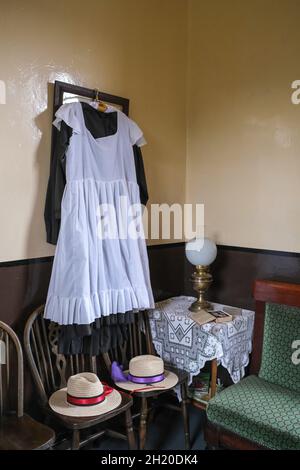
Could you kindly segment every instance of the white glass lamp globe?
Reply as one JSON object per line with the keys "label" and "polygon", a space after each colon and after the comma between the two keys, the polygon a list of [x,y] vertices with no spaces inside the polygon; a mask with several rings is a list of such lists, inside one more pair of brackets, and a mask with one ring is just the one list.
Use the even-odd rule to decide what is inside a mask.
{"label": "white glass lamp globe", "polygon": [[217,255],[217,248],[215,243],[211,240],[207,238],[196,238],[186,243],[185,250],[187,259],[191,264],[196,265],[209,266],[215,259]]}

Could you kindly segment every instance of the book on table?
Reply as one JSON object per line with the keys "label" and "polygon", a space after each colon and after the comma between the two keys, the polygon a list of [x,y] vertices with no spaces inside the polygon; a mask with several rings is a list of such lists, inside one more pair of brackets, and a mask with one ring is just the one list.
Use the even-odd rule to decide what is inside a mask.
{"label": "book on table", "polygon": [[198,312],[192,312],[190,316],[194,321],[200,325],[202,325],[211,322],[222,323],[232,321],[232,315],[224,310],[222,309],[209,309],[207,310],[203,309]]}

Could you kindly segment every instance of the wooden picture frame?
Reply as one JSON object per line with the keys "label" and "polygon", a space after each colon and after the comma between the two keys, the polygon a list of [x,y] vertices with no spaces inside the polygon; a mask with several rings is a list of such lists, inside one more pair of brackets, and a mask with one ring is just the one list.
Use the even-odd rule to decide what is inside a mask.
{"label": "wooden picture frame", "polygon": [[63,104],[64,100],[64,93],[72,94],[78,97],[86,98],[92,100],[96,98],[97,92],[100,100],[106,103],[110,104],[115,105],[120,108],[122,112],[128,116],[129,114],[129,99],[99,91],[96,89],[91,89],[76,85],[60,81],[55,81],[54,86],[53,116],[54,116],[59,107]]}
{"label": "wooden picture frame", "polygon": [[[124,114],[129,115],[129,99],[99,91],[98,89],[92,89],[68,83],[60,81],[54,81],[53,117],[52,122],[55,118],[55,114],[61,105],[64,104],[64,94],[74,95],[77,98],[82,98],[87,100],[85,101],[93,100],[97,97],[102,101],[108,104],[113,105],[119,108]],[[51,157],[50,162],[52,162],[54,150],[54,145],[56,140],[57,130],[54,126],[52,126],[51,149]]]}

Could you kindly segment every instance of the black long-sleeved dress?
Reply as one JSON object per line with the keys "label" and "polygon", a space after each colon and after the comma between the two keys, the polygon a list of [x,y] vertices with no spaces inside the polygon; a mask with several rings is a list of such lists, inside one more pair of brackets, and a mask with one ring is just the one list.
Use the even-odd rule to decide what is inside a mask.
{"label": "black long-sleeved dress", "polygon": [[[59,337],[59,352],[65,354],[75,354],[82,353],[94,355],[107,351],[111,348],[123,343],[127,336],[128,325],[133,322],[134,313],[130,311],[125,313],[118,313],[96,319],[93,323],[86,325],[78,324],[61,326]],[[51,157],[50,174],[48,184],[44,215],[46,227],[47,243],[56,244],[59,235],[61,216],[61,204],[66,182],[66,153],[73,130],[62,120],[60,130],[54,128],[54,140],[53,153]],[[112,135],[117,132],[117,124],[116,113],[111,113],[109,118],[100,112],[95,113],[95,109],[86,103],[81,103],[86,128],[90,131],[95,139]],[[133,149],[137,182],[139,187],[141,203],[146,206],[148,194],[142,154],[140,146],[134,144]]]}

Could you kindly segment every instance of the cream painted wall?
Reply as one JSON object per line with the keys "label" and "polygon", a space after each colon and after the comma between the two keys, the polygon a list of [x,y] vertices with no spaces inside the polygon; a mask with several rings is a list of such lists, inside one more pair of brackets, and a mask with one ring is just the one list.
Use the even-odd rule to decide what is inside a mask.
{"label": "cream painted wall", "polygon": [[207,1],[189,0],[188,90],[187,185],[187,200],[194,203],[205,202],[206,233],[222,244],[300,252],[300,105],[296,106],[291,103],[291,83],[300,77],[300,2],[296,0],[213,0]]}
{"label": "cream painted wall", "polygon": [[55,250],[45,242],[43,211],[49,167],[51,129],[52,87],[47,84],[57,79],[89,87],[130,98],[130,116],[136,120],[144,131],[148,144],[143,150],[149,187],[152,202],[183,202],[185,197],[186,115],[186,51],[187,5],[185,0],[47,0],[12,0],[1,2],[0,23],[0,80],[3,99],[3,81],[6,87],[6,105],[0,100],[0,189],[1,211],[0,261],[14,260],[52,255]]}
{"label": "cream painted wall", "polygon": [[205,202],[206,234],[222,244],[294,251],[300,251],[300,131],[300,107],[291,103],[291,82],[300,78],[300,2],[296,0],[148,0],[44,0],[11,0],[0,6],[0,189],[1,211],[0,261],[39,257],[53,254],[53,248],[45,242],[43,211],[49,167],[51,129],[52,84],[56,78],[131,98],[131,115],[142,127],[149,144],[143,150],[152,203]]}

